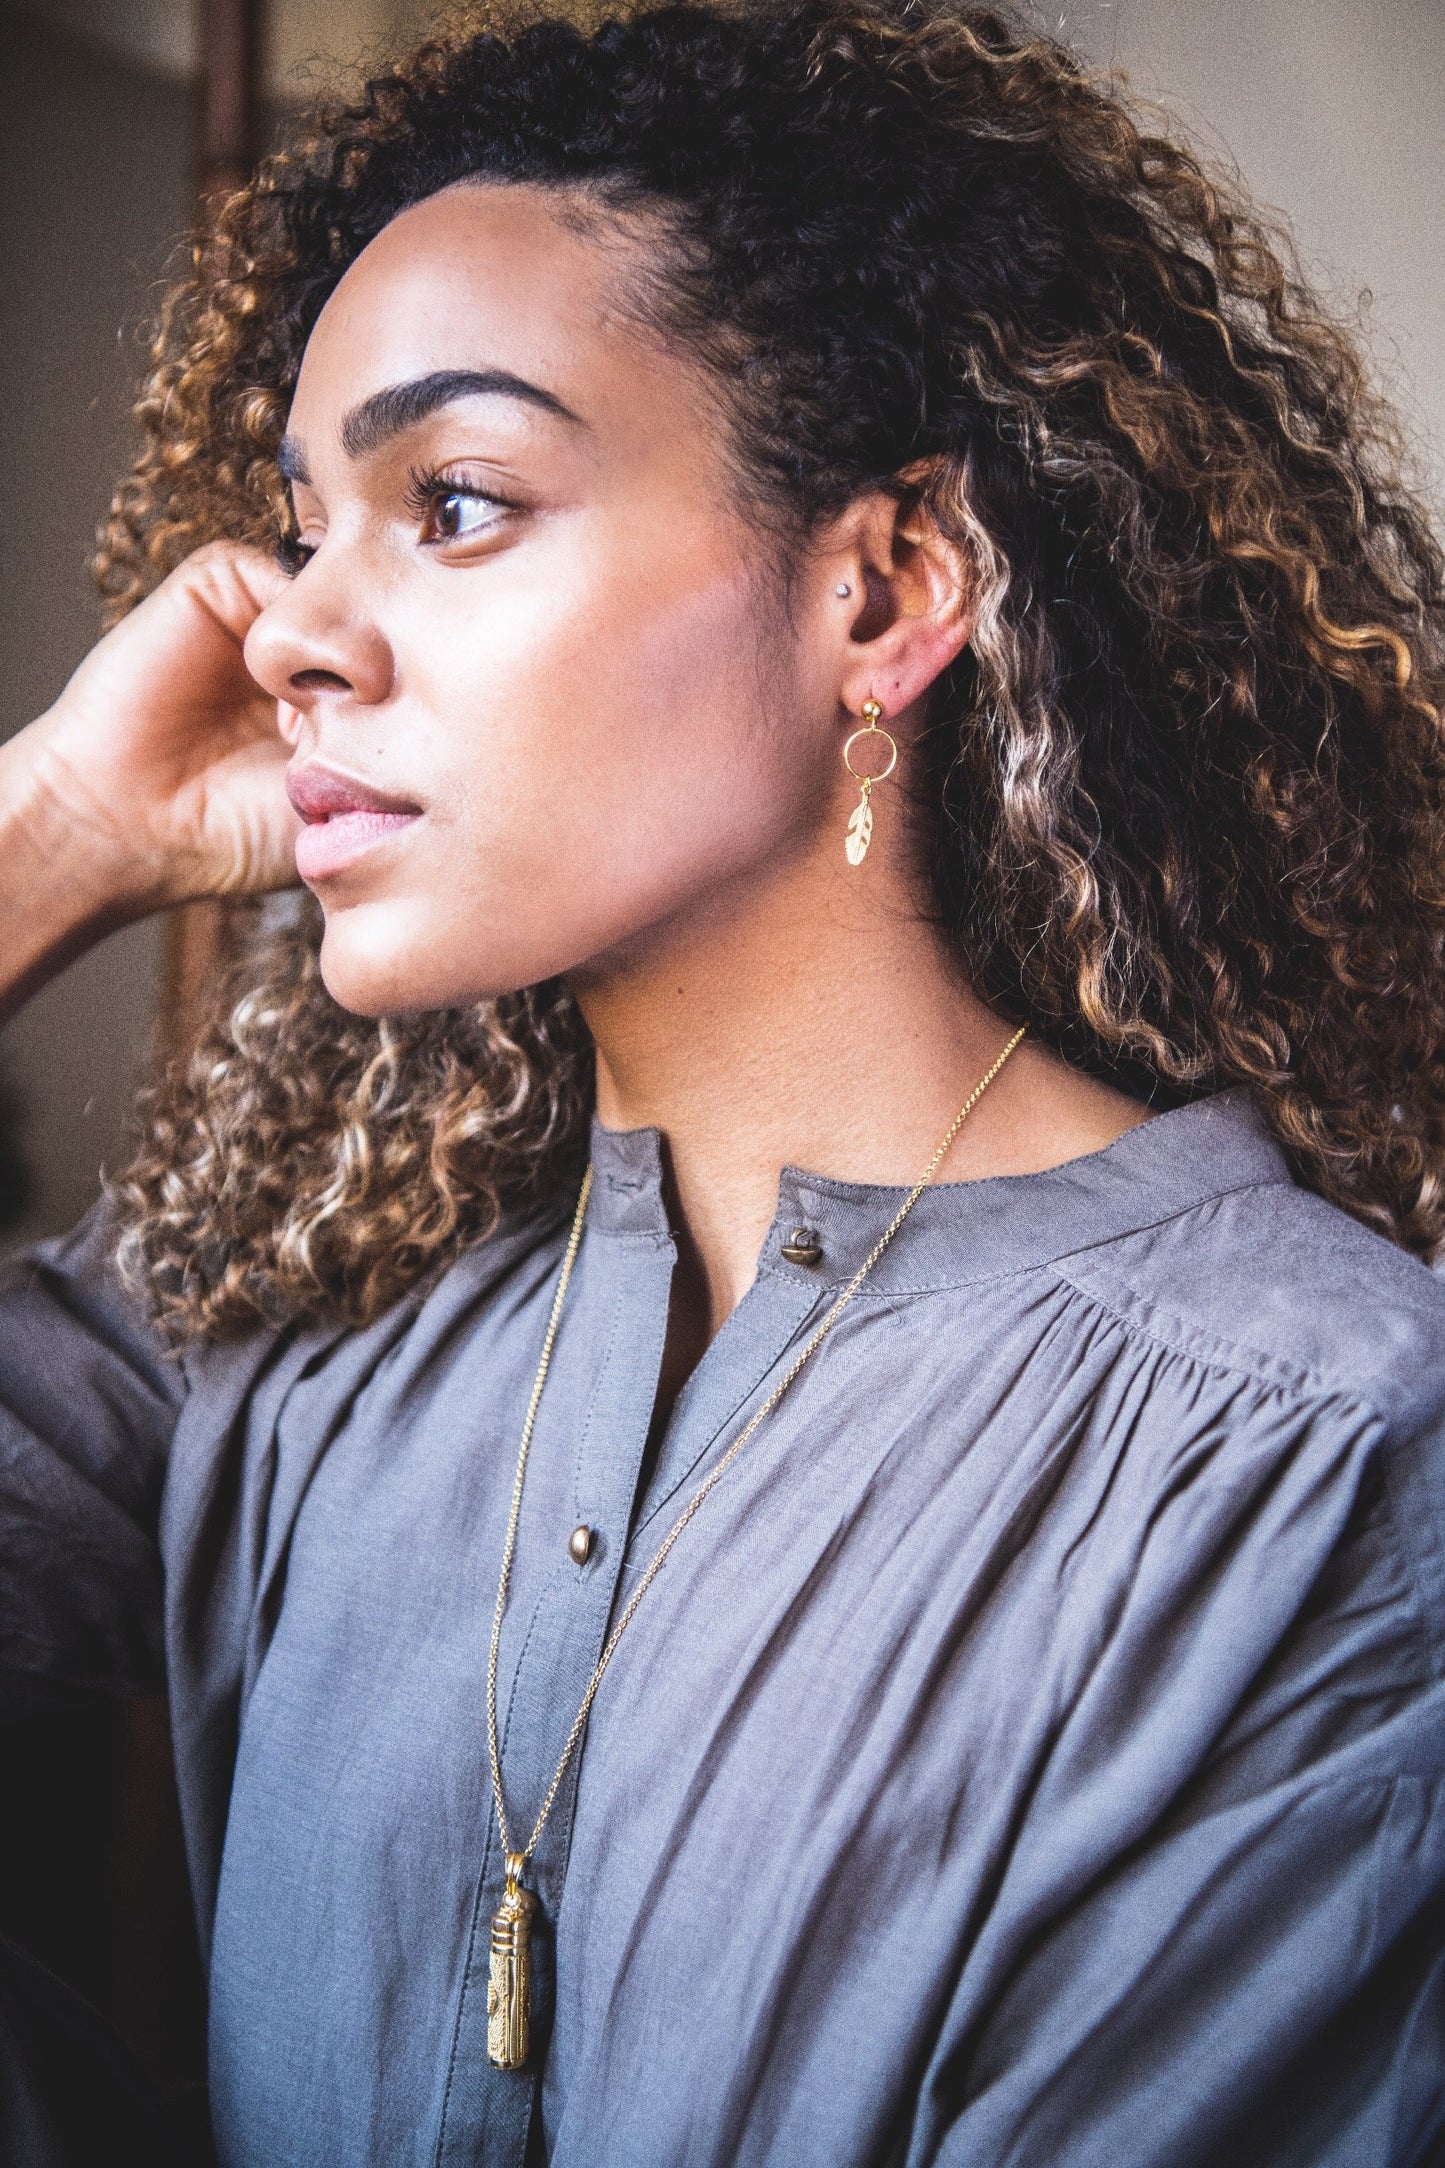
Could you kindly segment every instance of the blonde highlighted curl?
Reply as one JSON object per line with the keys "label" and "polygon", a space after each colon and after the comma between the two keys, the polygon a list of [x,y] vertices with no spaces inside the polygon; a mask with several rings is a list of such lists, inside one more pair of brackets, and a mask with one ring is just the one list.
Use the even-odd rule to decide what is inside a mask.
{"label": "blonde highlighted curl", "polygon": [[[120,611],[207,538],[282,539],[288,514],[275,456],[306,336],[346,265],[405,204],[469,175],[569,190],[651,238],[645,304],[725,387],[741,473],[770,533],[801,539],[863,489],[922,501],[971,562],[979,616],[969,650],[936,693],[925,803],[936,909],[980,991],[1081,1065],[1163,1104],[1246,1085],[1307,1184],[1421,1256],[1445,1239],[1445,728],[1445,562],[1351,339],[1305,286],[1284,237],[1186,149],[1143,126],[1120,88],[995,10],[944,0],[748,0],[582,19],[495,13],[379,78],[232,201],[167,310],[140,415],[144,447],[102,539],[101,582]],[[591,1097],[587,1033],[562,987],[533,989],[467,1014],[372,1022],[341,1013],[318,981],[311,914],[249,948],[195,1058],[156,1083],[134,1161],[118,1183],[125,1266],[181,1334],[309,1315],[367,1320],[485,1235],[512,1202],[555,1197],[579,1170]]]}

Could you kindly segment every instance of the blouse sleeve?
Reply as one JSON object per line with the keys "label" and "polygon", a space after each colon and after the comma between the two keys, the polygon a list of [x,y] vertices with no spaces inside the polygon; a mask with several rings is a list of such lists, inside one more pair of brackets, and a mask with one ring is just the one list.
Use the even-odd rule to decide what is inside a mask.
{"label": "blouse sleeve", "polygon": [[[1411,2168],[1445,2159],[1445,1579],[1445,1428],[1437,1419],[1406,1440],[1377,1436],[1340,1543],[1272,1659],[1253,1680],[1193,1781],[1149,1830],[1110,1857],[1018,1945],[982,2024],[947,2041],[925,2088],[926,2159],[951,2168],[986,2160],[1013,2168],[1219,2168]],[[1148,1725],[1170,1722],[1167,1676],[1144,1689]],[[1258,1604],[1264,1591],[1240,1575],[1225,1600]]]}
{"label": "blouse sleeve", "polygon": [[0,1273],[0,1674],[129,1691],[152,1691],[162,1680],[162,1599],[157,1524],[165,1458],[185,1390],[183,1373],[119,1282],[111,1262],[113,1229],[100,1206],[67,1237],[32,1252]]}

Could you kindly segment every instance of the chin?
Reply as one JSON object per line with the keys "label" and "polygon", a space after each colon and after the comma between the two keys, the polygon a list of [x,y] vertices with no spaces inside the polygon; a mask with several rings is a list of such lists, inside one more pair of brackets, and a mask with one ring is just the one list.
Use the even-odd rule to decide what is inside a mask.
{"label": "chin", "polygon": [[545,971],[529,974],[524,957],[489,955],[482,940],[458,940],[456,927],[443,930],[417,921],[414,915],[395,905],[373,904],[327,910],[324,897],[325,929],[319,957],[322,980],[333,1000],[353,1014],[375,1017],[469,1007],[548,975]]}

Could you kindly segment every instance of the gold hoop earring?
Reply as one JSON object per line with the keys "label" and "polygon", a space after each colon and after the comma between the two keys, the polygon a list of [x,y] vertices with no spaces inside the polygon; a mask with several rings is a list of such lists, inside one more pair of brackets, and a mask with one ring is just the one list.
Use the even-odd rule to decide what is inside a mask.
{"label": "gold hoop earring", "polygon": [[[873,831],[873,814],[870,801],[874,785],[890,776],[897,764],[898,746],[890,733],[880,728],[882,709],[875,699],[869,698],[862,704],[863,727],[852,733],[843,747],[843,758],[848,771],[861,785],[860,798],[849,819],[844,850],[850,865],[859,866],[867,854]],[[855,768],[851,755],[855,745],[870,738],[885,741],[887,750],[887,764],[874,772],[863,772]]]}

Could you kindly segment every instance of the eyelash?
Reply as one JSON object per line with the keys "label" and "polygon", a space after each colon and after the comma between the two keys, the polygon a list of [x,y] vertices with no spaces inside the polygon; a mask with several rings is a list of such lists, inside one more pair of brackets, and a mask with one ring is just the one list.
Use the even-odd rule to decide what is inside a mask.
{"label": "eyelash", "polygon": [[[405,499],[408,508],[419,520],[434,511],[438,504],[452,497],[487,503],[505,511],[518,509],[512,501],[501,497],[492,491],[471,488],[443,469],[412,469],[408,476]],[[302,542],[293,528],[287,527],[277,535],[276,554],[283,568],[293,574],[302,569],[314,553],[314,547]],[[443,536],[439,540],[455,539]]]}
{"label": "eyelash", "polygon": [[312,547],[301,542],[298,535],[288,527],[280,531],[276,538],[275,553],[283,570],[292,574],[299,572],[308,561],[313,553]]}

